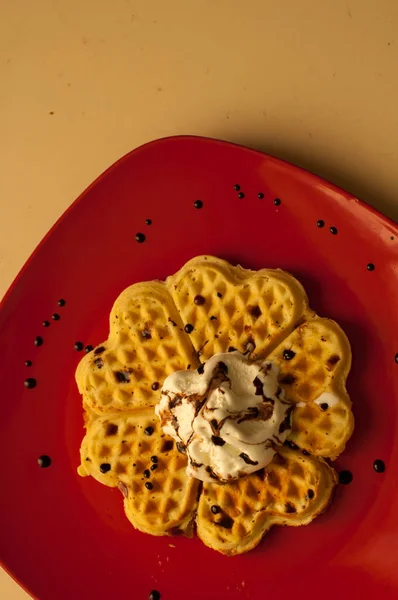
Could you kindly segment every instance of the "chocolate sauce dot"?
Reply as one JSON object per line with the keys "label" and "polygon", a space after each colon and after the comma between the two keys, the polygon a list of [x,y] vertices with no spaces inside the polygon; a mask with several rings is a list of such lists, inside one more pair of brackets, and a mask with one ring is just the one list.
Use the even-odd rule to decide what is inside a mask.
{"label": "chocolate sauce dot", "polygon": [[160,600],[161,596],[160,592],[157,590],[152,590],[149,595],[149,600]]}
{"label": "chocolate sauce dot", "polygon": [[347,470],[344,470],[339,473],[339,481],[340,483],[345,485],[349,484],[353,480],[353,476],[351,472]]}
{"label": "chocolate sauce dot", "polygon": [[58,313],[55,313],[52,315],[52,319],[55,321],[60,320],[60,315]]}
{"label": "chocolate sauce dot", "polygon": [[279,198],[275,198],[274,200],[274,204],[275,206],[279,206],[281,204],[281,200]]}
{"label": "chocolate sauce dot", "polygon": [[201,306],[205,304],[205,299],[204,297],[200,295],[196,295],[194,299],[194,303],[199,306]]}
{"label": "chocolate sauce dot", "polygon": [[318,220],[317,222],[317,226],[320,228],[323,228],[325,224],[326,223],[322,220]]}
{"label": "chocolate sauce dot", "polygon": [[108,423],[107,428],[106,426],[106,431],[105,435],[108,437],[115,436],[118,432],[118,425],[117,425],[113,423]]}
{"label": "chocolate sauce dot", "polygon": [[59,299],[58,301],[58,305],[61,307],[65,306],[66,302],[65,299]]}
{"label": "chocolate sauce dot", "polygon": [[248,311],[254,319],[258,319],[262,314],[262,312],[259,306],[257,305],[253,306],[248,306]]}
{"label": "chocolate sauce dot", "polygon": [[157,463],[158,463],[158,457],[156,456],[151,456],[150,460],[152,461],[150,462]]}
{"label": "chocolate sauce dot", "polygon": [[82,351],[84,348],[84,344],[82,342],[78,341],[74,343],[74,349],[77,351]]}
{"label": "chocolate sauce dot", "polygon": [[41,346],[44,342],[43,338],[39,336],[37,336],[34,341],[35,346]]}
{"label": "chocolate sauce dot", "polygon": [[194,207],[197,209],[201,209],[203,206],[203,202],[200,200],[196,200],[194,203]]}
{"label": "chocolate sauce dot", "polygon": [[173,440],[166,440],[163,445],[161,449],[162,452],[166,452],[172,450],[173,448],[174,443]]}
{"label": "chocolate sauce dot", "polygon": [[146,470],[144,470],[143,474],[145,478],[149,478],[150,476],[150,472],[147,468]]}
{"label": "chocolate sauce dot", "polygon": [[48,327],[50,326],[50,322],[46,320],[42,322],[43,327]]}
{"label": "chocolate sauce dot", "polygon": [[153,464],[150,468],[152,472],[153,471],[157,469],[159,465],[157,463]]}
{"label": "chocolate sauce dot", "polygon": [[[114,371],[114,376],[117,382],[120,383],[129,383],[130,381],[130,375],[129,371]],[[95,361],[94,360],[95,364],[99,359],[102,368],[103,364],[103,360],[100,358]]]}
{"label": "chocolate sauce dot", "polygon": [[339,362],[340,358],[337,354],[330,356],[328,360],[327,361],[328,364],[333,367],[335,365]]}
{"label": "chocolate sauce dot", "polygon": [[51,464],[52,463],[51,458],[47,455],[41,455],[37,460],[38,466],[42,468],[48,468]]}
{"label": "chocolate sauce dot", "polygon": [[28,367],[32,366],[32,361],[30,360],[26,360],[24,364],[25,364],[26,367]]}
{"label": "chocolate sauce dot", "polygon": [[375,269],[375,265],[372,263],[368,263],[367,266],[367,270],[370,271],[374,271]]}
{"label": "chocolate sauce dot", "polygon": [[146,427],[144,431],[146,435],[151,436],[154,432],[154,428],[150,426]]}
{"label": "chocolate sauce dot", "polygon": [[222,293],[218,292],[217,292],[217,296],[218,298],[222,298]]}
{"label": "chocolate sauce dot", "polygon": [[283,356],[284,360],[291,360],[295,357],[296,353],[292,350],[288,349],[285,349],[283,353]]}
{"label": "chocolate sauce dot", "polygon": [[151,482],[147,482],[146,481],[145,486],[148,490],[152,490],[153,488],[153,484]]}
{"label": "chocolate sauce dot", "polygon": [[193,329],[194,331],[194,326],[191,324],[187,324],[186,326],[185,324],[184,331],[188,334],[192,333]]}
{"label": "chocolate sauce dot", "polygon": [[35,388],[37,383],[36,379],[32,378],[27,378],[24,382],[25,387],[29,389],[31,389]]}
{"label": "chocolate sauce dot", "polygon": [[330,228],[330,232],[334,235],[336,235],[338,232],[337,228],[333,226],[331,227]]}
{"label": "chocolate sauce dot", "polygon": [[226,529],[232,529],[234,522],[232,518],[227,515],[224,515],[220,521],[214,523],[217,525]]}
{"label": "chocolate sauce dot", "polygon": [[99,468],[100,468],[101,473],[105,474],[111,470],[111,465],[108,463],[102,463]]}
{"label": "chocolate sauce dot", "polygon": [[214,514],[219,514],[217,513],[221,512],[221,508],[217,505],[212,505],[211,508],[211,512]]}
{"label": "chocolate sauce dot", "polygon": [[152,338],[152,336],[149,330],[148,329],[144,329],[141,333],[142,337],[147,340]]}
{"label": "chocolate sauce dot", "polygon": [[157,391],[159,388],[159,384],[158,382],[154,382],[151,387],[153,391]]}
{"label": "chocolate sauce dot", "polygon": [[241,190],[240,189],[240,185],[239,184],[235,184],[234,186],[234,190],[237,191]]}
{"label": "chocolate sauce dot", "polygon": [[292,448],[290,449],[298,450],[299,447],[294,443],[295,442],[290,441],[285,442],[287,443],[288,447]]}
{"label": "chocolate sauce dot", "polygon": [[242,192],[239,192],[238,194],[238,198],[243,199],[245,196],[246,195]]}
{"label": "chocolate sauce dot", "polygon": [[292,374],[288,373],[287,375],[283,376],[284,377],[279,380],[280,383],[288,385],[292,385],[296,380],[296,379]]}
{"label": "chocolate sauce dot", "polygon": [[308,499],[313,499],[315,495],[315,493],[313,489],[308,489],[307,494]]}
{"label": "chocolate sauce dot", "polygon": [[139,243],[143,243],[145,241],[146,237],[143,233],[138,232],[135,236],[135,240]]}
{"label": "chocolate sauce dot", "polygon": [[150,226],[152,224],[152,220],[150,219],[146,219],[145,222],[146,225]]}
{"label": "chocolate sauce dot", "polygon": [[373,465],[373,469],[378,473],[383,473],[385,470],[385,464],[383,460],[379,459],[378,459],[374,461]]}
{"label": "chocolate sauce dot", "polygon": [[221,437],[213,435],[211,439],[214,445],[218,446],[222,446],[226,443]]}
{"label": "chocolate sauce dot", "polygon": [[94,347],[91,345],[87,345],[85,348],[85,352],[88,353],[92,351]]}
{"label": "chocolate sauce dot", "polygon": [[328,410],[329,406],[327,403],[324,403],[320,404],[320,408],[323,412],[324,411]]}
{"label": "chocolate sauce dot", "polygon": [[260,192],[258,194],[258,198],[261,199],[265,198],[264,197],[264,193]]}

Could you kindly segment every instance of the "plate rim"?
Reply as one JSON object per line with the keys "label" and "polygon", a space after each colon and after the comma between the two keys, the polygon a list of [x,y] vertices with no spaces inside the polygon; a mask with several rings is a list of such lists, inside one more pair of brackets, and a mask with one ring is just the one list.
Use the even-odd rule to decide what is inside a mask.
{"label": "plate rim", "polygon": [[354,202],[361,208],[381,220],[386,227],[393,228],[398,238],[398,225],[392,219],[361,199],[324,178],[306,169],[262,151],[241,144],[206,136],[188,135],[175,135],[155,139],[147,142],[129,151],[114,162],[80,193],[76,199],[65,209],[34,248],[11,282],[0,302],[0,311],[3,309],[30,263],[45,242],[53,233],[66,216],[84,199],[85,195],[101,182],[105,177],[131,156],[144,150],[151,146],[184,141],[188,141],[240,148],[242,151],[260,155],[274,163],[283,165],[291,169],[300,177],[304,179],[311,179],[327,187],[344,199],[345,202]]}

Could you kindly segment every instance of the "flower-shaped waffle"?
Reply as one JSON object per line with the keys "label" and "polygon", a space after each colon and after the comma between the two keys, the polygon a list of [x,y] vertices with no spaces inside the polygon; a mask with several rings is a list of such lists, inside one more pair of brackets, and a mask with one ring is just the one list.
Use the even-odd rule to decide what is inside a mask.
{"label": "flower-shaped waffle", "polygon": [[[279,270],[250,271],[210,256],[191,259],[180,271],[163,282],[140,283],[127,288],[116,301],[110,315],[109,339],[84,357],[77,368],[76,377],[85,412],[86,435],[82,443],[80,474],[92,476],[103,484],[119,488],[123,495],[126,515],[137,529],[155,535],[192,534],[195,521],[198,536],[207,545],[229,556],[251,550],[273,524],[294,525],[306,524],[328,507],[336,481],[336,474],[324,459],[337,457],[342,451],[353,430],[352,406],[344,385],[351,363],[350,345],[336,322],[318,317],[309,307],[304,289],[291,275]],[[203,483],[186,475],[187,459],[173,439],[163,433],[154,411],[164,379],[173,371],[193,369],[217,352],[227,352],[231,348],[250,353],[250,359],[271,359],[279,368],[279,383],[285,392],[285,399],[294,404],[291,435],[288,444],[281,448],[266,468],[227,484]]]}

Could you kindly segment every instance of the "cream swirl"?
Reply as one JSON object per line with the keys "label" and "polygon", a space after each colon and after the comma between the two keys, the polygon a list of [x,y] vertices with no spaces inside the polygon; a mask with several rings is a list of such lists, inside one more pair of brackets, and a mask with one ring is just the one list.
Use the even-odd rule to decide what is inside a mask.
{"label": "cream swirl", "polygon": [[175,439],[180,450],[187,453],[188,460],[187,475],[206,481],[230,481],[265,467],[272,459],[278,447],[283,444],[290,431],[292,405],[284,400],[284,394],[277,381],[279,369],[270,361],[251,361],[238,351],[215,355],[194,371],[178,371],[167,377],[163,385],[160,402],[155,410],[160,419],[163,431]]}

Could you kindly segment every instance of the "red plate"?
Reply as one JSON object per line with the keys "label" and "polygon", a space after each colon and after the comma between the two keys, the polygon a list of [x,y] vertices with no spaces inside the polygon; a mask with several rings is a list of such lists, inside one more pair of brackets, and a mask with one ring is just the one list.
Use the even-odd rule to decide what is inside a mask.
{"label": "red plate", "polygon": [[[0,318],[1,415],[1,556],[7,570],[32,594],[43,600],[146,598],[152,589],[159,589],[163,599],[212,598],[300,598],[373,597],[380,599],[398,597],[398,436],[398,227],[347,193],[302,170],[258,152],[212,140],[196,138],[173,138],[153,142],[130,153],[101,176],[73,205],[48,234],[22,270],[3,301]],[[134,530],[124,516],[120,492],[77,476],[82,428],[81,401],[74,382],[74,370],[82,354],[73,349],[76,341],[95,345],[107,336],[109,310],[120,290],[134,282],[166,277],[195,255],[209,253],[252,268],[280,267],[293,273],[304,284],[313,308],[320,314],[334,318],[344,327],[353,347],[353,368],[348,382],[356,417],[355,433],[336,467],[353,471],[353,483],[339,488],[331,510],[305,528],[274,528],[254,552],[230,559],[207,548],[199,540],[151,537]],[[51,468],[39,469],[36,457],[45,454],[52,458]],[[378,474],[373,468],[374,459],[384,460],[387,471]],[[30,376],[38,380],[35,389],[26,389],[23,381]],[[135,234],[145,233],[145,243],[136,243]],[[39,348],[33,342],[38,335],[45,341]],[[203,208],[194,208],[195,200],[203,201]],[[63,307],[56,304],[61,297],[67,301]],[[43,319],[52,324],[44,329]]]}

